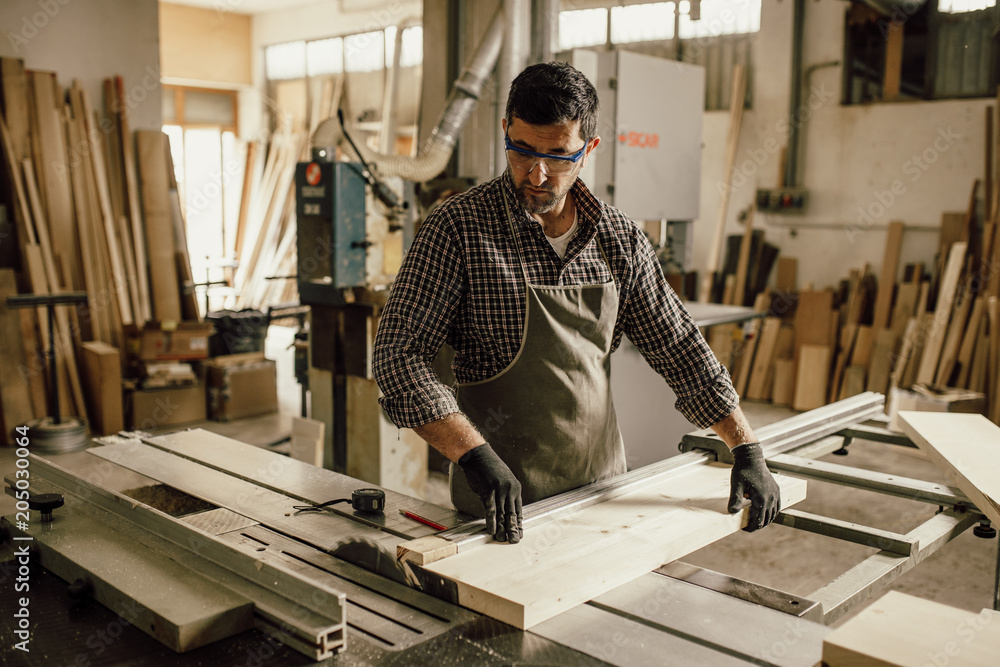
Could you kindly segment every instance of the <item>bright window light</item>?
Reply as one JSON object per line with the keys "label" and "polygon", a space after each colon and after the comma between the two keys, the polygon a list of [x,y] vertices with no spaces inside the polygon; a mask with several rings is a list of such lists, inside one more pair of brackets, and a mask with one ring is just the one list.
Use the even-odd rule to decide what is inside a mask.
{"label": "bright window light", "polygon": [[385,63],[384,30],[357,34],[346,37],[344,41],[345,51],[345,72],[370,72],[384,69]]}
{"label": "bright window light", "polygon": [[[402,46],[400,60],[400,67],[410,67],[422,64],[422,26],[415,26],[404,29],[402,37]],[[385,29],[386,49],[386,62],[390,67],[394,57],[397,26],[391,26]]]}
{"label": "bright window light", "polygon": [[669,39],[673,38],[674,8],[674,2],[660,2],[657,3],[612,7],[610,16],[611,24],[611,42],[617,44],[635,42]]}
{"label": "bright window light", "polygon": [[559,50],[567,50],[575,48],[605,44],[607,40],[608,12],[606,8],[565,11],[559,13]]}
{"label": "bright window light", "polygon": [[339,37],[308,42],[307,47],[307,72],[311,76],[342,73],[344,64],[344,56],[343,39]]}
{"label": "bright window light", "polygon": [[702,0],[700,4],[700,18],[697,22],[689,19],[689,2],[682,0],[680,7],[679,36],[684,39],[715,36],[725,34],[752,33],[760,31],[761,0]]}
{"label": "bright window light", "polygon": [[980,10],[990,8],[996,6],[996,0],[939,0],[938,5],[939,12],[948,13],[960,13]]}
{"label": "bright window light", "polygon": [[271,80],[299,79],[306,75],[306,45],[304,41],[296,41],[269,46],[265,50],[266,77]]}

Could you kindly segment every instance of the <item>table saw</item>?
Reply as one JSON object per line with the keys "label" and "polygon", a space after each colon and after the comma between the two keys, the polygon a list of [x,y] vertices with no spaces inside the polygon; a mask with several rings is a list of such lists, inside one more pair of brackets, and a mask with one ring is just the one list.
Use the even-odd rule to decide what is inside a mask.
{"label": "table saw", "polygon": [[[796,596],[675,560],[522,630],[466,608],[452,583],[414,561],[399,565],[397,549],[425,537],[445,541],[453,554],[471,554],[489,542],[481,523],[449,509],[386,490],[383,513],[358,512],[345,502],[314,513],[293,509],[350,497],[364,482],[198,429],[159,436],[126,433],[88,451],[101,464],[82,475],[41,456],[27,456],[34,511],[2,518],[3,536],[32,568],[31,653],[15,653],[16,636],[2,636],[9,664],[157,664],[156,655],[173,664],[503,664],[659,665],[670,664],[727,665],[746,664],[815,665],[830,625],[967,529],[988,537],[992,530],[986,518],[957,488],[816,460],[871,440],[912,448],[910,440],[871,421],[883,411],[882,395],[867,393],[757,429],[771,471],[878,492],[937,506],[939,511],[908,533],[893,533],[787,508],[775,522],[879,550],[807,597]],[[728,448],[708,430],[685,435],[675,457],[525,507],[525,535],[654,483],[661,484],[727,458]],[[203,504],[197,511],[169,513],[111,489],[106,482],[120,465]],[[49,572],[70,583],[70,592],[82,600],[70,605]],[[0,601],[5,617],[15,603],[6,593]],[[18,475],[6,477],[9,494],[18,491]],[[17,571],[17,558],[0,575]],[[53,628],[55,615],[66,623]]]}

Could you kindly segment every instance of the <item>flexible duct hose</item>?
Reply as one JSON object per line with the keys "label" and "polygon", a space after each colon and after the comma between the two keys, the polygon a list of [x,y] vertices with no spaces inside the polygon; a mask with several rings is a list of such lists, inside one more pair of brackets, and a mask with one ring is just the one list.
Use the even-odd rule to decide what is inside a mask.
{"label": "flexible duct hose", "polygon": [[[499,57],[503,34],[503,11],[499,8],[477,49],[454,84],[442,114],[431,134],[416,157],[384,154],[371,151],[363,145],[358,147],[363,156],[377,171],[380,177],[397,177],[416,182],[425,182],[435,177],[445,169],[461,130],[474,110],[485,83],[489,77]],[[331,147],[337,144],[341,136],[341,130],[336,118],[329,118],[320,123],[313,136],[312,145],[316,147]],[[348,156],[355,157],[351,148],[345,145],[341,148]]]}

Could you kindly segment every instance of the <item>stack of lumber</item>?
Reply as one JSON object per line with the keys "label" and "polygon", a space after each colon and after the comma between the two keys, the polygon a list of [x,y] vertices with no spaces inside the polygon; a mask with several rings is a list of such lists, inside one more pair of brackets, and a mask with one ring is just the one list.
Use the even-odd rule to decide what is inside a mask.
{"label": "stack of lumber", "polygon": [[743,237],[730,237],[724,291],[717,283],[713,301],[750,306],[766,316],[749,324],[746,334],[733,326],[713,327],[707,339],[721,362],[730,369],[737,391],[746,399],[767,400],[805,411],[865,391],[888,392],[892,390],[931,387],[985,394],[986,417],[1000,424],[1000,237],[1000,169],[994,168],[994,107],[987,108],[985,181],[975,180],[966,211],[942,213],[936,256],[900,267],[900,255],[905,225],[898,221],[889,222],[882,264],[877,275],[866,265],[855,269],[837,287],[796,289],[796,259],[778,257],[775,288],[764,289],[775,253],[762,253],[763,239],[754,242],[753,211],[747,216]]}
{"label": "stack of lumber", "polygon": [[272,136],[265,163],[260,170],[257,165],[260,148],[255,144],[249,144],[247,152],[247,162],[236,237],[236,247],[238,266],[234,278],[235,295],[226,306],[238,310],[248,308],[260,309],[268,305],[297,301],[297,285],[294,279],[269,280],[270,276],[285,277],[296,274],[296,229],[294,185],[295,168],[298,161],[308,159],[309,144],[307,135],[282,130]]}
{"label": "stack of lumber", "polygon": [[748,337],[731,348],[725,346],[724,338],[712,332],[713,350],[722,346],[731,356],[719,358],[730,368],[737,391],[746,399],[771,401],[805,411],[866,391],[887,392],[892,388],[910,389],[916,384],[964,389],[987,394],[987,414],[994,422],[1000,420],[1000,270],[1000,243],[995,243],[995,222],[977,228],[968,213],[943,214],[938,258],[928,264],[934,268],[929,277],[921,264],[906,264],[900,279],[899,252],[905,228],[901,222],[890,222],[882,267],[878,278],[865,266],[855,270],[836,288],[796,290],[785,278],[794,273],[792,259],[779,262],[780,289],[757,294],[754,307],[766,316],[750,323]]}
{"label": "stack of lumber", "polygon": [[[40,295],[85,290],[90,300],[85,308],[57,308],[55,333],[62,412],[84,417],[86,409],[78,365],[80,344],[85,341],[104,342],[124,354],[127,328],[140,327],[149,320],[178,320],[192,313],[174,305],[185,302],[180,280],[191,277],[184,247],[182,221],[170,205],[171,172],[166,137],[159,131],[137,132],[139,149],[137,157],[128,123],[128,105],[121,76],[105,80],[103,113],[94,109],[86,91],[76,82],[64,90],[53,72],[26,70],[21,59],[1,58],[0,63],[0,173],[0,196],[15,224],[21,271],[0,270],[0,289],[4,298],[15,293]],[[0,331],[19,340],[4,346],[0,370],[3,437],[16,425],[45,414],[44,351],[49,343],[46,312],[10,311],[0,307]]]}

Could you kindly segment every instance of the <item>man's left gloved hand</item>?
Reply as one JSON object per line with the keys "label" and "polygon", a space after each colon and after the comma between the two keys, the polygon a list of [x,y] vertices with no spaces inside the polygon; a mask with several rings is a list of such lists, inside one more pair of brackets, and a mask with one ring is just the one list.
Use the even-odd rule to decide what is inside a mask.
{"label": "man's left gloved hand", "polygon": [[742,530],[752,532],[769,524],[780,510],[780,490],[766,466],[760,443],[746,443],[733,448],[732,453],[735,461],[731,474],[731,494],[728,507],[730,514],[740,511],[744,497],[749,498],[751,502],[748,525]]}

